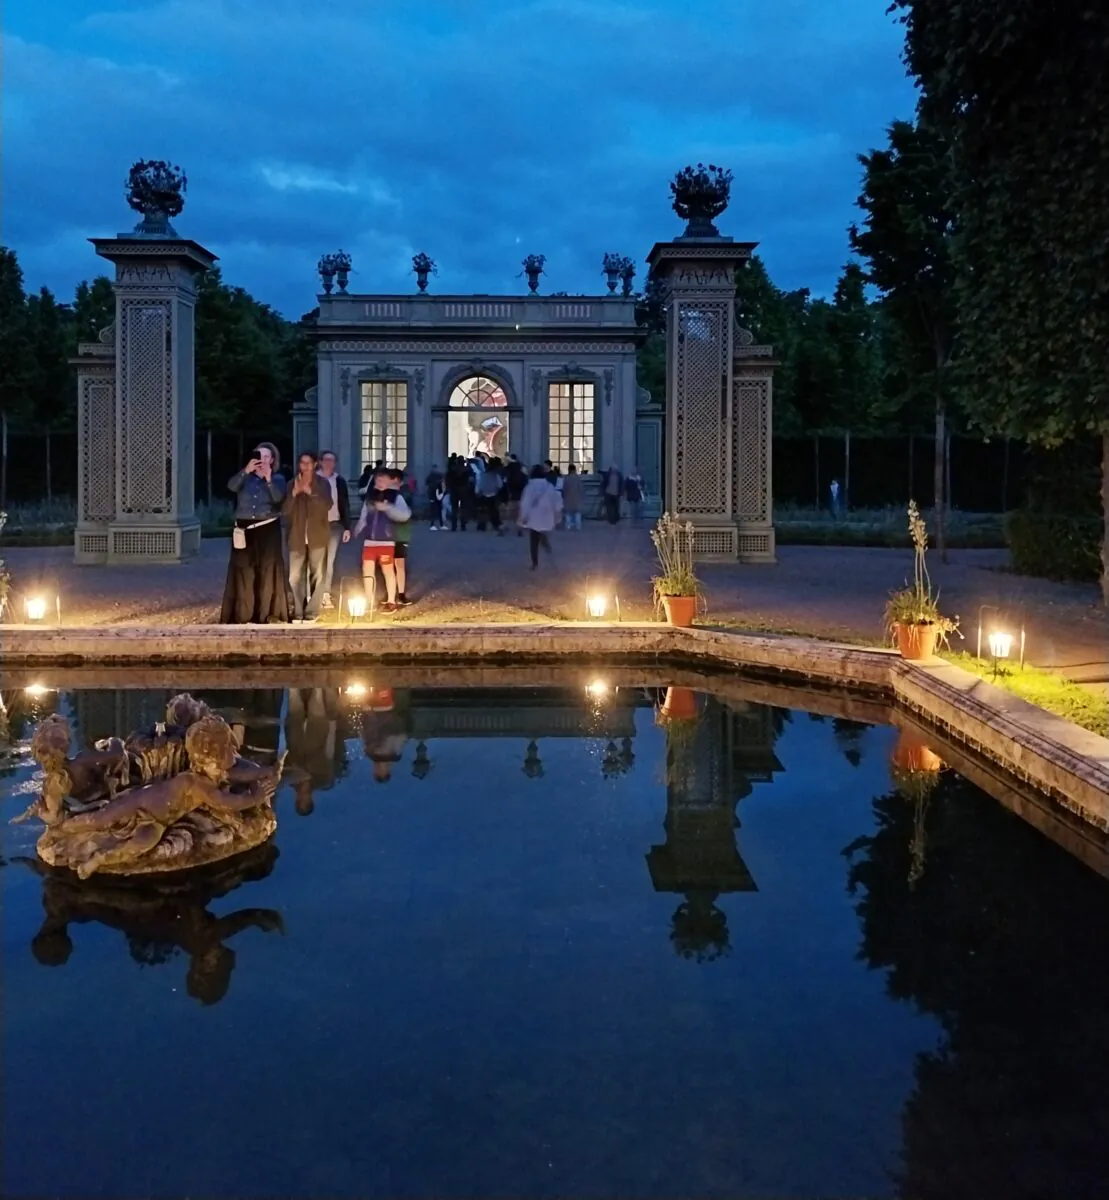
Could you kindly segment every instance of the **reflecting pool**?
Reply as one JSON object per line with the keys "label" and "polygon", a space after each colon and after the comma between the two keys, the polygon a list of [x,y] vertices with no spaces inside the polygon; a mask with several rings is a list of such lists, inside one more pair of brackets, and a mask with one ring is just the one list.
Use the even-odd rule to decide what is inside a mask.
{"label": "reflecting pool", "polygon": [[[1105,1195],[1109,1109],[1109,885],[1094,851],[1079,859],[949,767],[949,750],[914,731],[823,711],[751,684],[669,686],[667,677],[623,669],[525,684],[401,670],[364,681],[323,673],[285,679],[179,679],[174,687],[5,686],[0,745],[0,885],[3,897],[2,1188],[4,1197],[752,1197],[1079,1198]],[[183,686],[228,718],[254,760],[285,762],[273,841],[193,876],[129,882],[51,872],[33,858],[38,824],[9,825],[36,790],[26,742],[35,721],[53,710],[69,716],[77,745],[152,724]]]}

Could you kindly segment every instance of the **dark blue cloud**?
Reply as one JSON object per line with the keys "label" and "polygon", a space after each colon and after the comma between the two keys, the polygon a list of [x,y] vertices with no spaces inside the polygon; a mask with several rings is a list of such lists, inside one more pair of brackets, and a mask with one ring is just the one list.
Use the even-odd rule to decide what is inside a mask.
{"label": "dark blue cloud", "polygon": [[359,290],[409,292],[411,253],[426,249],[440,264],[438,291],[514,291],[523,254],[546,253],[550,290],[597,291],[601,256],[609,249],[643,259],[651,244],[681,231],[669,207],[668,178],[683,164],[703,158],[733,167],[734,201],[720,223],[724,232],[757,242],[779,284],[828,292],[847,254],[846,236],[860,179],[855,154],[880,143],[889,120],[910,113],[914,97],[899,60],[901,32],[875,0],[736,0],[729,6],[694,0],[443,0],[416,5],[401,0],[111,0],[91,14],[87,0],[41,0],[8,13],[5,41],[5,241],[17,248],[30,286],[45,283],[64,295],[97,267],[85,237],[129,227],[121,182],[137,157],[168,157],[189,170],[189,202],[177,228],[219,253],[227,277],[292,316],[312,307],[318,254],[341,246],[354,255]]}

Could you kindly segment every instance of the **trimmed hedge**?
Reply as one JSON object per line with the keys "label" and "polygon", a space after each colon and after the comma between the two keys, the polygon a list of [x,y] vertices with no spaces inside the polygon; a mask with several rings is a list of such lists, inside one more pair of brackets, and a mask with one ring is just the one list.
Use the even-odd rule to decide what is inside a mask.
{"label": "trimmed hedge", "polygon": [[1101,577],[1100,548],[1103,524],[1099,518],[1073,516],[1023,509],[1012,512],[1006,523],[1006,535],[1011,554],[1013,568],[1017,573],[1062,581],[1095,582]]}

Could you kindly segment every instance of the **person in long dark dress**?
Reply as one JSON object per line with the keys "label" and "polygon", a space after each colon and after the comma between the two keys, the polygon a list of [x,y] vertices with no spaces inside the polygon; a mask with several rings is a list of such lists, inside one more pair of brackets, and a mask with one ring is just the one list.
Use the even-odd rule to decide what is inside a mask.
{"label": "person in long dark dress", "polygon": [[286,492],[286,482],[279,472],[280,461],[276,447],[270,443],[260,443],[253,451],[247,465],[229,480],[229,488],[236,496],[233,539],[220,619],[220,623],[243,624],[285,623],[289,620],[281,515],[281,508]]}

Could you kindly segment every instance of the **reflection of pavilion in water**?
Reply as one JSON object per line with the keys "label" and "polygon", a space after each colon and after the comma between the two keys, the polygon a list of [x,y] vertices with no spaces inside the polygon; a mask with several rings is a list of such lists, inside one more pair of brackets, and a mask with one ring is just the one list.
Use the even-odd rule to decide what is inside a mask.
{"label": "reflection of pavilion in water", "polygon": [[782,713],[761,704],[730,708],[709,696],[699,721],[681,734],[668,732],[666,842],[652,847],[646,859],[655,891],[680,893],[686,897],[674,914],[671,938],[677,952],[687,958],[713,959],[729,951],[726,916],[714,903],[720,894],[758,889],[738,850],[735,831],[739,826],[735,805],[752,791],[754,783],[768,782],[784,768],[774,754],[774,744],[781,730]]}
{"label": "reflection of pavilion in water", "polygon": [[543,738],[622,738],[635,736],[635,708],[651,704],[638,690],[620,689],[600,703],[591,705],[580,689],[556,688],[482,688],[478,689],[416,689],[411,694],[411,735],[419,740],[485,737],[534,741]]}

